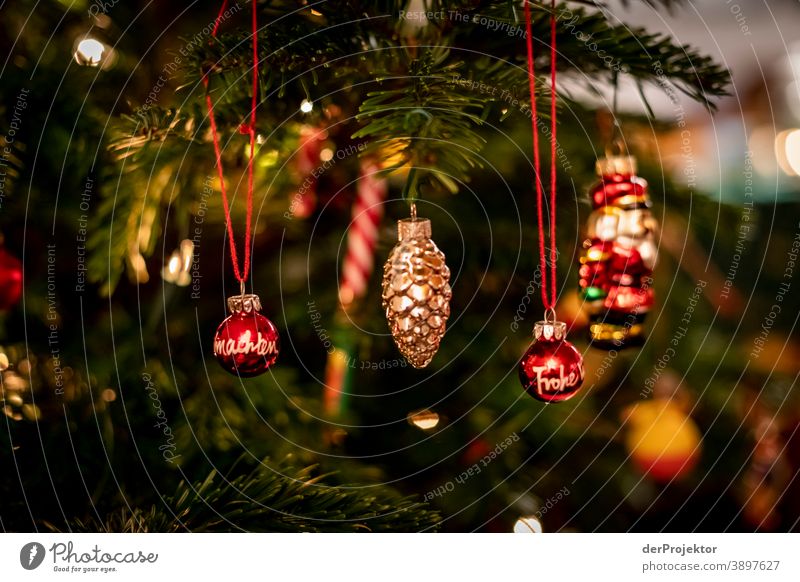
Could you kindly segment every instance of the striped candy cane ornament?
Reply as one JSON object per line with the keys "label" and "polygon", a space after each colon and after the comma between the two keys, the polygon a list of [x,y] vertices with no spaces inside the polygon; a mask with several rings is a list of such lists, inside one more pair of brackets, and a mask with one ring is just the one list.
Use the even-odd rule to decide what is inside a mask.
{"label": "striped candy cane ornament", "polygon": [[[339,291],[340,304],[343,310],[347,310],[354,302],[366,294],[369,279],[374,267],[374,253],[377,243],[380,224],[383,214],[383,205],[388,189],[386,180],[378,174],[380,167],[374,162],[365,160],[361,162],[356,199],[353,205],[351,223],[348,234],[347,249],[343,263]],[[351,379],[351,371],[355,366],[356,340],[347,330],[344,323],[340,321],[335,347],[328,357],[323,398],[325,410],[333,418],[338,417],[342,412]],[[345,319],[338,316],[337,320]]]}
{"label": "striped candy cane ornament", "polygon": [[380,168],[375,162],[365,161],[361,165],[356,198],[353,206],[351,226],[348,233],[347,249],[342,268],[342,276],[339,291],[339,299],[345,310],[356,300],[364,296],[374,265],[374,254],[378,236],[379,227],[383,214],[383,204],[387,191],[387,181],[378,174]]}

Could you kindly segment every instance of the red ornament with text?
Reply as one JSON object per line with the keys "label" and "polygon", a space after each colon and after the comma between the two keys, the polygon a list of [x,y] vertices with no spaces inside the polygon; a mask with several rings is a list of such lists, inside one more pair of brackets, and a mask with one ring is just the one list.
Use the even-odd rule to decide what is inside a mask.
{"label": "red ornament with text", "polygon": [[657,257],[656,237],[657,223],[650,210],[651,205],[645,180],[637,176],[635,159],[630,156],[610,156],[597,161],[597,172],[601,179],[589,192],[594,210],[589,218],[587,236],[580,261],[580,289],[590,317],[590,338],[594,346],[609,349],[616,349],[644,343],[643,321],[653,305],[652,273]]}
{"label": "red ornament with text", "polygon": [[21,297],[23,276],[22,263],[13,255],[7,251],[4,247],[0,246],[0,311],[7,311],[16,305]]}
{"label": "red ornament with text", "polygon": [[[566,339],[567,325],[556,320],[555,306],[557,302],[557,168],[556,164],[557,142],[557,61],[555,0],[553,0],[550,18],[550,85],[550,150],[551,154],[549,204],[545,205],[545,195],[543,186],[539,147],[538,117],[536,103],[535,63],[533,47],[533,37],[530,1],[524,2],[532,131],[537,207],[537,218],[542,302],[545,312],[545,320],[537,322],[534,327],[534,340],[519,362],[519,377],[525,391],[534,398],[546,403],[561,402],[572,398],[579,390],[584,380],[583,358],[579,351]],[[550,243],[549,262],[546,253],[545,216],[544,207],[548,206]]]}
{"label": "red ornament with text", "polygon": [[279,336],[276,326],[267,318],[260,313],[261,305],[257,295],[246,294],[228,298],[228,307],[232,314],[221,323],[216,332],[214,340],[214,355],[225,370],[241,377],[250,377],[262,374],[276,361],[279,351]]}
{"label": "red ornament with text", "polygon": [[[240,268],[222,162],[222,152],[209,85],[208,70],[202,78],[206,90],[206,103],[212,138],[229,243],[229,248],[234,274],[240,285],[240,295],[228,297],[228,308],[233,313],[220,324],[214,338],[214,355],[225,370],[240,377],[250,377],[262,374],[276,361],[279,351],[279,334],[274,324],[260,313],[261,305],[257,295],[245,293],[245,285],[251,266],[253,197],[254,193],[254,162],[256,146],[256,112],[258,101],[258,75],[259,67],[257,7],[254,1],[252,5],[252,41],[253,45],[252,96],[249,123],[240,125],[240,132],[249,136],[249,153],[247,167],[246,217],[243,264]],[[211,37],[216,38],[227,3],[223,3],[214,25]]]}
{"label": "red ornament with text", "polygon": [[583,358],[580,353],[566,338],[566,324],[558,321],[540,321],[535,324],[533,342],[522,358],[519,367],[520,380],[527,393],[536,399],[547,403],[564,401],[573,397],[579,390],[584,380]]}

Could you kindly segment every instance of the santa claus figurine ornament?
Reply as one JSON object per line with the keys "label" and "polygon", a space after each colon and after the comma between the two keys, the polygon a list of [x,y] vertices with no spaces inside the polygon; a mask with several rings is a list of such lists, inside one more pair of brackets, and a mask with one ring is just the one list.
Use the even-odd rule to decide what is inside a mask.
{"label": "santa claus figurine ornament", "polygon": [[593,346],[608,349],[616,349],[641,344],[644,340],[643,320],[653,305],[652,273],[657,257],[656,237],[657,223],[651,213],[646,181],[636,175],[635,158],[625,155],[610,155],[597,161],[597,172],[601,179],[589,192],[594,210],[589,219],[587,238],[580,261],[580,289],[590,317],[590,339]]}

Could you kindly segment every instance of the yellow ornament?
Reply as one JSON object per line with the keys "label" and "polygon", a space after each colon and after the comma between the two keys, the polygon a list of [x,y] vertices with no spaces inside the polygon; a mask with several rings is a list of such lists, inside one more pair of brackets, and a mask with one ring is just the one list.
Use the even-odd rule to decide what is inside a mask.
{"label": "yellow ornament", "polygon": [[700,459],[702,436],[695,422],[682,411],[673,401],[666,399],[654,399],[636,404],[626,409],[625,420],[627,427],[625,443],[634,465],[641,471],[656,481],[665,482],[683,476],[691,471]]}

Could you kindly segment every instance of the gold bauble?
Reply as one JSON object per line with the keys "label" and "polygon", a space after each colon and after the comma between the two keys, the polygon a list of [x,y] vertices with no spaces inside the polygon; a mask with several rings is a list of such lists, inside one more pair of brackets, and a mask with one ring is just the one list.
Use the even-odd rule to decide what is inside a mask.
{"label": "gold bauble", "polygon": [[429,219],[413,218],[398,221],[398,241],[384,266],[383,285],[383,306],[396,346],[414,368],[422,368],[428,365],[437,351],[450,313],[449,303],[452,293],[449,283],[450,271],[445,262],[445,256],[431,239],[431,225]]}

